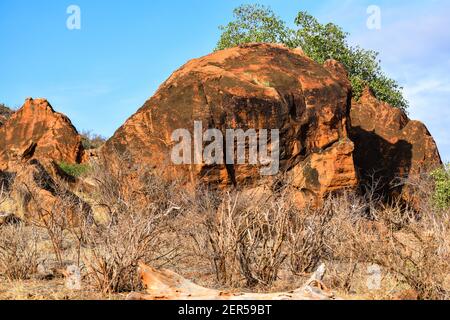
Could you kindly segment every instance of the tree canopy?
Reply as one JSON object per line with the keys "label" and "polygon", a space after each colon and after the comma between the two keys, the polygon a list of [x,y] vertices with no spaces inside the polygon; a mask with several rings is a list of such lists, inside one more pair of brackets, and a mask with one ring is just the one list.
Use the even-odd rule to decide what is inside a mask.
{"label": "tree canopy", "polygon": [[322,24],[314,17],[303,11],[299,12],[295,20],[296,29],[289,28],[284,21],[277,16],[270,8],[257,4],[243,5],[234,10],[234,20],[224,26],[220,26],[222,34],[215,50],[220,50],[237,46],[241,44],[254,42],[265,43],[278,43],[283,44],[290,48],[300,48],[312,59],[321,64],[328,59],[334,59],[340,61],[347,68],[353,88],[354,98],[359,99],[365,87],[369,85],[377,98],[405,111],[409,107],[408,102],[404,97],[400,85],[394,80],[390,78],[383,72],[377,52],[364,49],[358,46],[351,46],[348,42],[349,34],[340,27],[332,23]]}

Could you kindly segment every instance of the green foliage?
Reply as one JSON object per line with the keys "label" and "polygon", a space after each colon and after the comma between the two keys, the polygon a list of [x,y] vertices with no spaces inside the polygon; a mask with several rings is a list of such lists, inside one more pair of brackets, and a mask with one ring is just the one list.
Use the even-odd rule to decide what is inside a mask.
{"label": "green foliage", "polygon": [[273,13],[271,9],[260,5],[243,5],[234,10],[235,21],[230,22],[227,26],[219,27],[223,32],[216,49],[218,50],[236,46],[242,44],[252,42],[281,43],[290,48],[300,47],[310,58],[321,64],[330,59],[338,60],[347,68],[353,88],[354,98],[359,99],[365,87],[369,86],[375,94],[377,98],[403,110],[408,109],[408,101],[403,97],[402,89],[397,82],[387,77],[382,71],[377,51],[366,50],[358,46],[353,47],[348,44],[348,33],[344,32],[340,27],[332,23],[324,24],[319,23],[317,19],[305,12],[300,12],[295,20],[298,29],[294,30],[287,27],[285,23]]}
{"label": "green foliage", "polygon": [[59,162],[59,167],[67,174],[70,176],[78,178],[89,172],[91,168],[88,164],[70,164],[65,162],[61,162],[60,164]]}
{"label": "green foliage", "polygon": [[241,44],[254,42],[273,43],[284,43],[288,42],[292,35],[292,31],[286,26],[285,22],[278,17],[267,7],[257,4],[245,5],[239,7],[234,10],[235,21],[230,22],[228,25],[219,27],[223,32],[215,50],[220,50],[237,46]]}
{"label": "green foliage", "polygon": [[447,164],[446,166],[440,169],[434,171],[431,175],[435,182],[435,186],[434,201],[437,207],[444,210],[450,208],[450,164]]}

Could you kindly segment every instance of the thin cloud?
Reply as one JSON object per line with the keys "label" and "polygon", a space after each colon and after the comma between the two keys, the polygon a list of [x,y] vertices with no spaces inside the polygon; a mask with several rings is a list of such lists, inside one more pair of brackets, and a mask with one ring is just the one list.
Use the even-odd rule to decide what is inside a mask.
{"label": "thin cloud", "polygon": [[450,18],[450,2],[446,1],[409,2],[380,4],[382,12],[382,29],[378,31],[369,30],[365,28],[358,29],[352,33],[351,41],[364,47],[380,52],[383,68],[389,76],[397,80],[404,88],[405,95],[410,102],[410,116],[425,123],[437,141],[442,156],[446,161],[450,161],[450,133],[448,129],[450,122],[450,58]]}

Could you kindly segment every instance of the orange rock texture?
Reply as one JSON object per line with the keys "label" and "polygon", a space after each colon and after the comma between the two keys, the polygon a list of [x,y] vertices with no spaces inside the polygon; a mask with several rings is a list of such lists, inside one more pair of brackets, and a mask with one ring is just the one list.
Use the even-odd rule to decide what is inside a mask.
{"label": "orange rock texture", "polygon": [[428,172],[443,164],[442,163],[437,146],[429,131],[423,123],[410,120],[405,112],[386,103],[378,101],[370,90],[366,89],[359,102],[353,101],[350,116],[351,122],[350,137],[355,143],[354,160],[362,184],[377,182],[387,191],[398,193],[398,188],[393,188],[393,181]]}
{"label": "orange rock texture", "polygon": [[67,117],[54,111],[50,104],[44,99],[27,99],[22,108],[13,114],[0,128],[0,187],[5,187],[11,191],[10,195],[17,207],[18,213],[23,217],[37,217],[50,214],[54,211],[63,213],[62,201],[68,202],[72,216],[75,209],[80,208],[83,214],[88,214],[90,210],[89,206],[69,191],[55,183],[55,179],[63,175],[57,163],[64,162],[73,164],[80,163],[83,157],[83,149],[80,135]]}
{"label": "orange rock texture", "polygon": [[229,185],[244,186],[260,181],[261,177],[257,166],[247,165],[192,165],[176,166],[172,164],[170,156],[173,145],[171,138],[173,131],[179,129],[188,129],[193,136],[194,121],[201,121],[204,129],[211,128],[220,130],[224,134],[226,129],[280,129],[280,173],[295,172],[296,187],[304,192],[321,195],[328,191],[354,187],[358,184],[353,162],[353,144],[348,137],[347,122],[351,99],[351,86],[343,66],[335,61],[327,61],[324,66],[317,64],[298,50],[290,50],[282,46],[266,44],[251,44],[218,52],[191,61],[175,72],[144,105],[141,109],[126,122],[104,146],[103,155],[111,167],[120,162],[116,158],[125,157],[133,164],[151,167],[167,177],[180,179],[194,183],[206,183],[224,186]]}
{"label": "orange rock texture", "polygon": [[[338,61],[330,60],[320,65],[309,58],[300,50],[291,50],[280,45],[264,44],[250,44],[221,51],[190,61],[174,73],[158,90],[114,135],[98,152],[95,158],[106,163],[111,171],[128,167],[154,171],[169,180],[178,180],[187,186],[206,185],[252,189],[262,185],[270,190],[282,184],[293,186],[300,202],[319,202],[328,193],[350,188],[355,189],[375,179],[380,180],[386,194],[408,194],[401,187],[392,189],[390,184],[393,180],[428,171],[442,164],[436,144],[426,127],[422,123],[410,120],[404,112],[380,101],[367,89],[359,101],[352,100],[352,89],[345,69]],[[66,116],[55,112],[46,99],[27,99],[23,107],[12,115],[0,128],[0,177],[24,171],[31,174],[18,174],[18,181],[29,181],[38,166],[44,168],[54,179],[58,169],[55,162],[81,163],[86,157],[79,134]],[[280,130],[280,169],[278,175],[270,177],[262,176],[259,164],[210,164],[206,163],[175,165],[171,158],[174,145],[171,134],[178,129],[187,129],[194,138],[194,122],[201,123],[203,130],[216,129],[226,136],[227,129],[258,130]],[[43,203],[55,201],[55,194],[45,188],[33,194],[42,194]],[[126,189],[139,179],[131,173]],[[247,153],[251,147],[248,140],[244,144]]]}
{"label": "orange rock texture", "polygon": [[55,112],[46,99],[27,99],[22,108],[13,114],[9,120],[0,128],[0,170],[9,171],[18,161],[36,159],[40,161],[48,168],[49,167],[48,160],[56,162],[78,163],[82,160],[83,154],[83,149],[80,136],[70,120],[65,115]]}

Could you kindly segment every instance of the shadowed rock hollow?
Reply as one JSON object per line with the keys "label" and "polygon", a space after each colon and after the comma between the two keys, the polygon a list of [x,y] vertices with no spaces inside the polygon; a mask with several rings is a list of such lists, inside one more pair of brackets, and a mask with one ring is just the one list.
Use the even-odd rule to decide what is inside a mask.
{"label": "shadowed rock hollow", "polygon": [[402,193],[404,197],[408,197],[405,191],[398,187],[393,188],[393,181],[411,176],[429,172],[442,164],[437,146],[429,131],[423,123],[410,120],[404,112],[385,103],[378,101],[370,90],[366,89],[359,101],[353,101],[350,116],[351,120],[350,137],[355,143],[355,150],[354,154],[355,164],[362,184],[369,184],[378,182],[386,195]]}
{"label": "shadowed rock hollow", "polygon": [[265,44],[251,44],[214,53],[199,59],[194,59],[175,72],[144,105],[141,109],[126,122],[105,145],[102,154],[111,167],[117,166],[120,157],[125,156],[131,163],[151,167],[171,179],[176,178],[195,184],[200,182],[216,185],[246,185],[258,182],[261,178],[258,166],[244,165],[202,165],[178,166],[172,165],[170,156],[173,144],[170,137],[175,129],[188,129],[193,136],[194,121],[201,121],[204,129],[209,128],[219,129],[224,135],[226,129],[280,129],[280,153],[281,157],[280,172],[288,172],[295,187],[307,195],[322,195],[326,192],[356,186],[357,179],[353,161],[354,146],[347,134],[347,122],[351,99],[351,87],[345,71],[341,65],[334,61],[328,61],[322,66],[312,61],[299,50],[290,50],[282,46]]}

